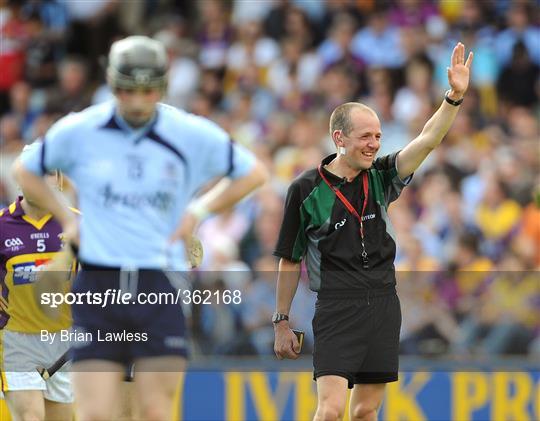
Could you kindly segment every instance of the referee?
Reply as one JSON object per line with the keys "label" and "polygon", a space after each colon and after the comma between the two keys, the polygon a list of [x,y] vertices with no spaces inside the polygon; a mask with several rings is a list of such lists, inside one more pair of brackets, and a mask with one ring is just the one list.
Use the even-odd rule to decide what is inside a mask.
{"label": "referee", "polygon": [[399,152],[375,159],[382,137],[380,121],[373,110],[359,102],[339,105],[330,116],[330,134],[337,148],[337,153],[326,157],[317,168],[305,172],[291,184],[287,194],[284,217],[275,254],[280,258],[278,278],[276,311],[273,317],[275,336],[274,350],[279,359],[298,357],[299,344],[289,325],[289,310],[298,285],[301,259],[305,259],[311,289],[318,293],[313,324],[314,339],[314,378],[317,382],[318,402],[315,420],[337,420],[344,416],[348,388],[352,390],[349,412],[351,420],[375,420],[384,395],[385,384],[398,380],[399,333],[401,324],[401,310],[395,287],[394,261],[396,249],[395,237],[387,214],[388,206],[399,197],[402,190],[410,181],[413,173],[435,147],[439,145],[453,123],[469,83],[469,71],[473,58],[472,51],[465,62],[465,46],[459,42],[453,50],[448,75],[450,87],[441,106],[425,125],[420,135]]}

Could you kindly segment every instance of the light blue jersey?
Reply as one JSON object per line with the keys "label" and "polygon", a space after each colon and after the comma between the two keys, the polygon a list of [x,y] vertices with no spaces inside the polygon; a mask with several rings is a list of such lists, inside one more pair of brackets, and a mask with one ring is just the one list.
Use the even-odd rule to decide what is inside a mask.
{"label": "light blue jersey", "polygon": [[255,164],[255,158],[249,151],[233,143],[226,132],[211,121],[159,103],[155,119],[144,128],[132,129],[115,113],[115,102],[107,102],[64,117],[50,128],[42,145],[21,158],[25,169],[39,175],[57,169],[62,170],[76,185],[80,209],[83,215],[80,230],[80,257],[83,262],[98,265],[121,267],[184,269],[183,245],[168,246],[167,241],[179,223],[187,205],[200,188],[216,177],[240,177],[249,173]]}

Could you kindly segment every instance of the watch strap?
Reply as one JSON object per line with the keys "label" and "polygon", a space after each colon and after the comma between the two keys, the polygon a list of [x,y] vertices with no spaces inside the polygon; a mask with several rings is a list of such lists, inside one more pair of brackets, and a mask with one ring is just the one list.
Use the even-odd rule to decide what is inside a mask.
{"label": "watch strap", "polygon": [[446,91],[445,94],[444,98],[446,102],[450,104],[450,105],[457,106],[461,105],[464,99],[463,97],[457,101],[450,98],[449,95],[450,91]]}
{"label": "watch strap", "polygon": [[272,318],[272,322],[275,324],[285,320],[286,321],[290,320],[289,319],[289,316],[286,314],[278,313],[274,313]]}

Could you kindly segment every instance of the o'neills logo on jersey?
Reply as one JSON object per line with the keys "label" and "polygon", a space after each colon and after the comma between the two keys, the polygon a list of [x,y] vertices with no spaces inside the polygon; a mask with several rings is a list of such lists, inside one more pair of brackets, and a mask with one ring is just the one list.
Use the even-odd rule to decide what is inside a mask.
{"label": "o'neills logo on jersey", "polygon": [[14,238],[6,239],[4,243],[5,247],[15,247],[22,246],[23,244],[22,240],[20,238],[16,237]]}
{"label": "o'neills logo on jersey", "polygon": [[346,223],[346,218],[345,218],[339,222],[336,223],[334,229],[335,227],[335,231],[336,230],[341,227]]}
{"label": "o'neills logo on jersey", "polygon": [[375,219],[376,215],[374,212],[373,214],[369,214],[362,217],[362,221],[371,220],[371,219]]}
{"label": "o'neills logo on jersey", "polygon": [[49,233],[45,232],[43,232],[38,233],[32,233],[30,236],[31,239],[48,239],[49,237]]}

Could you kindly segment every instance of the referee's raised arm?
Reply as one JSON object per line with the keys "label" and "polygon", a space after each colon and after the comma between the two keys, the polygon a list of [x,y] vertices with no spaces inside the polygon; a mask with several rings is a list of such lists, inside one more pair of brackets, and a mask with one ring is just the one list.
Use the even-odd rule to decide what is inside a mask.
{"label": "referee's raised arm", "polygon": [[397,161],[398,175],[402,180],[414,173],[420,165],[434,148],[438,146],[452,125],[462,103],[469,84],[470,74],[470,69],[473,59],[473,52],[469,52],[466,62],[465,59],[465,46],[460,42],[454,47],[451,59],[450,67],[447,68],[448,80],[451,89],[446,92],[444,101],[440,107],[428,121],[425,125],[421,133],[404,148],[398,155]]}

